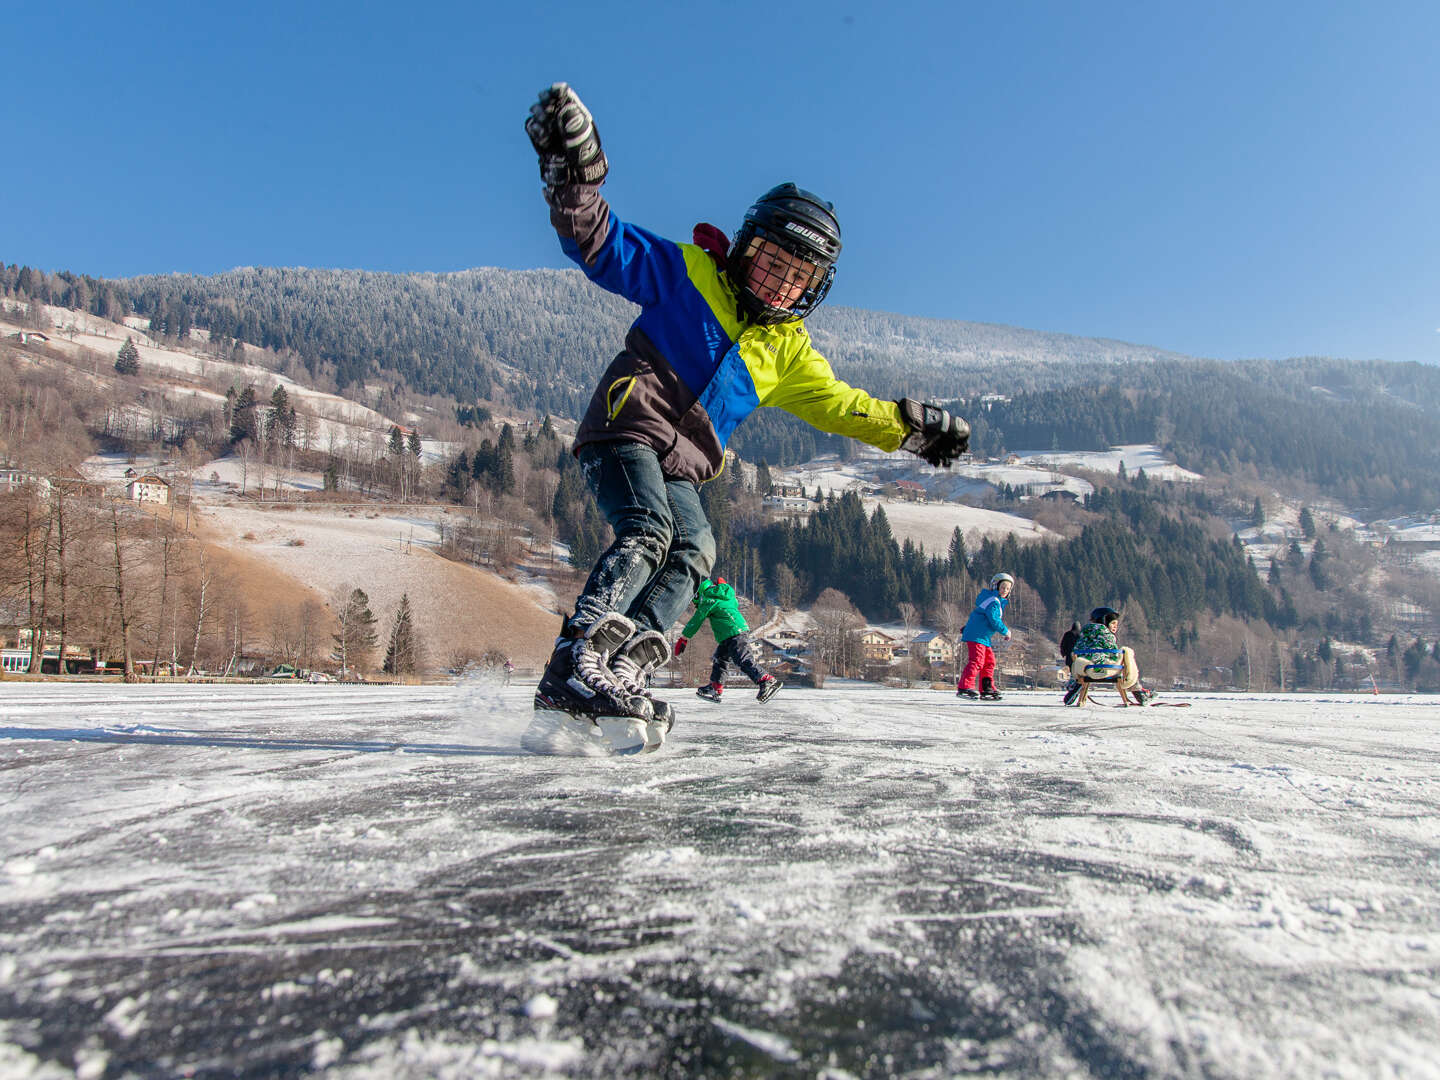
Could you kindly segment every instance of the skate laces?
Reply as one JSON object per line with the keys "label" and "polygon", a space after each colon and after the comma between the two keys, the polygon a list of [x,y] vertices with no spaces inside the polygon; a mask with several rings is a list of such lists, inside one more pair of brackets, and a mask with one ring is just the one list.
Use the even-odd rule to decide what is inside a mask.
{"label": "skate laces", "polygon": [[642,666],[627,654],[619,654],[611,660],[610,672],[617,684],[630,694],[649,696],[646,684],[646,676]]}
{"label": "skate laces", "polygon": [[626,688],[616,678],[604,661],[604,656],[586,639],[578,639],[572,646],[572,668],[574,676],[589,689],[617,701],[622,701]]}

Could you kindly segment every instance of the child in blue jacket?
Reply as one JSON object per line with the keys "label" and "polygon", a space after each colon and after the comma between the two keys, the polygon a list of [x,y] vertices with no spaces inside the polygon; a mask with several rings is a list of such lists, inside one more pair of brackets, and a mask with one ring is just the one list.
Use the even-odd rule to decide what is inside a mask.
{"label": "child in blue jacket", "polygon": [[[967,645],[969,659],[957,683],[957,696],[975,699],[999,700],[1001,696],[994,684],[995,657],[991,644],[992,636],[997,633],[1007,639],[1012,635],[1003,618],[1015,580],[1010,574],[1001,572],[990,578],[990,587],[979,593],[975,606],[962,632],[962,639]],[[976,689],[977,679],[979,684],[978,694]]]}

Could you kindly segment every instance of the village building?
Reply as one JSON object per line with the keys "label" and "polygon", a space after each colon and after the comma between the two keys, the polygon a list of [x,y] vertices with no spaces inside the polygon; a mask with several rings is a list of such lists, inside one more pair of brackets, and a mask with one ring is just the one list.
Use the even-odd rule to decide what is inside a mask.
{"label": "village building", "polygon": [[898,639],[883,631],[875,628],[869,628],[860,635],[863,659],[868,663],[889,663],[894,659],[895,649],[899,643]]}
{"label": "village building", "polygon": [[895,482],[894,487],[898,497],[910,502],[925,503],[928,496],[925,486],[919,482],[907,480],[900,480]]}
{"label": "village building", "polygon": [[27,474],[20,469],[6,464],[0,464],[0,493],[7,494],[18,490],[28,482]]}
{"label": "village building", "polygon": [[168,505],[171,486],[162,478],[153,474],[147,474],[136,477],[127,484],[127,497],[140,504],[153,503],[160,505]]}
{"label": "village building", "polygon": [[763,503],[768,508],[784,513],[806,513],[815,508],[813,502],[809,499],[802,496],[772,494],[764,498]]}
{"label": "village building", "polygon": [[913,638],[910,647],[911,655],[919,661],[933,665],[948,665],[955,660],[955,647],[943,633],[936,631],[925,631]]}

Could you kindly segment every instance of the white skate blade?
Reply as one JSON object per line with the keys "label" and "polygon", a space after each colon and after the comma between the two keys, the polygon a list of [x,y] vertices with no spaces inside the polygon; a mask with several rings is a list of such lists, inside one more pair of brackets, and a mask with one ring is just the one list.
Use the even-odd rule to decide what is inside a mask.
{"label": "white skate blade", "polygon": [[552,709],[536,709],[531,723],[521,737],[521,746],[530,753],[546,755],[575,756],[633,756],[659,747],[659,741],[652,746],[646,730],[650,725],[636,718],[579,716]]}
{"label": "white skate blade", "polygon": [[667,734],[667,728],[663,721],[657,720],[651,720],[645,726],[645,741],[641,753],[650,753],[656,751],[664,744]]}

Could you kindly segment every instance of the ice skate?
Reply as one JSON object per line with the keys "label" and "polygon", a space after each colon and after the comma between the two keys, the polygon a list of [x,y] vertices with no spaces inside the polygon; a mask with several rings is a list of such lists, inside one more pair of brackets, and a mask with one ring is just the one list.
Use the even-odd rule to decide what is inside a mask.
{"label": "ice skate", "polygon": [[718,687],[714,684],[705,684],[698,688],[696,692],[698,697],[711,702],[718,703],[722,700],[722,688]]}
{"label": "ice skate", "polygon": [[767,674],[762,680],[755,699],[762,703],[766,702],[782,689],[783,683],[775,676]]}
{"label": "ice skate", "polygon": [[642,696],[649,701],[652,709],[652,718],[647,724],[646,751],[651,752],[661,746],[674,724],[674,711],[669,702],[657,698],[650,692],[649,683],[653,672],[666,664],[672,652],[664,636],[657,631],[647,630],[638,632],[622,645],[611,658],[610,669],[617,682],[629,693]]}
{"label": "ice skate", "polygon": [[974,689],[968,688],[960,688],[957,692],[957,696],[967,699],[976,700],[981,696]]}
{"label": "ice skate", "polygon": [[536,719],[521,741],[526,748],[541,753],[602,752],[629,754],[642,752],[648,741],[647,730],[655,715],[649,699],[642,694],[631,694],[613,675],[608,666],[608,656],[635,632],[632,621],[612,611],[587,628],[582,638],[560,638],[537,687],[534,699]]}

